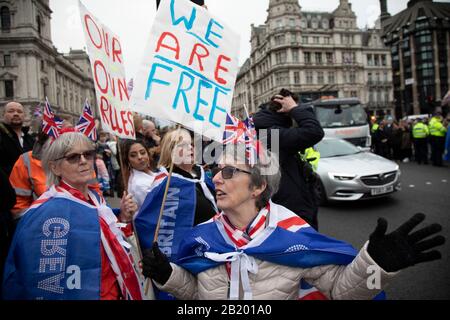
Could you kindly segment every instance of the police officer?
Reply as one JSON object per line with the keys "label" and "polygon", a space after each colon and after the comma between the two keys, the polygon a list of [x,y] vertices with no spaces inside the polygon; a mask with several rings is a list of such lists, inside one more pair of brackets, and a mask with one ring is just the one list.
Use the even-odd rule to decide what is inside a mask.
{"label": "police officer", "polygon": [[423,163],[428,165],[428,144],[427,142],[429,134],[429,130],[427,126],[423,123],[423,119],[418,119],[417,123],[413,127],[413,134],[415,154],[415,159],[419,165]]}
{"label": "police officer", "polygon": [[447,128],[443,125],[442,120],[442,116],[440,112],[437,112],[430,122],[429,127],[431,143],[431,148],[432,152],[431,157],[433,166],[443,166],[443,155],[445,148],[445,139],[447,131]]}

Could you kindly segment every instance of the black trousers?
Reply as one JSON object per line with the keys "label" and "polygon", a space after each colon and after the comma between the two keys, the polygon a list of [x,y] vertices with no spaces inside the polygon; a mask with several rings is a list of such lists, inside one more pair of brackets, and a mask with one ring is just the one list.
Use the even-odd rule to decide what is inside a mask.
{"label": "black trousers", "polygon": [[431,156],[432,164],[435,166],[442,166],[443,164],[443,156],[445,149],[445,137],[440,137],[432,136],[431,139]]}
{"label": "black trousers", "polygon": [[423,163],[428,164],[428,143],[426,138],[421,138],[423,139],[414,139],[415,157],[416,162],[419,164]]}

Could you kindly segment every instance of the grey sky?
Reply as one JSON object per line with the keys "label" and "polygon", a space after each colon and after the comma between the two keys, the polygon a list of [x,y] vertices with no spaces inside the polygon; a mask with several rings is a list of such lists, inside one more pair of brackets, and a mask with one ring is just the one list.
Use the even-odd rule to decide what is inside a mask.
{"label": "grey sky", "polygon": [[[134,77],[140,63],[145,46],[145,42],[148,37],[155,14],[155,0],[82,0],[83,4],[99,19],[120,37],[124,53],[127,78]],[[250,49],[250,27],[252,23],[256,25],[265,24],[269,0],[206,0],[210,12],[218,16],[233,29],[241,35],[240,65],[249,57]],[[53,11],[52,20],[52,32],[53,42],[60,52],[67,52],[71,49],[78,49],[85,47],[84,35],[82,31],[78,7],[78,0],[50,0],[50,6]],[[353,6],[353,10],[358,18],[358,25],[362,28],[367,25],[372,26],[380,13],[379,0],[350,0]],[[340,0],[299,0],[303,11],[321,11],[332,12],[338,5]],[[407,0],[388,0],[389,13],[394,14],[406,8]]]}

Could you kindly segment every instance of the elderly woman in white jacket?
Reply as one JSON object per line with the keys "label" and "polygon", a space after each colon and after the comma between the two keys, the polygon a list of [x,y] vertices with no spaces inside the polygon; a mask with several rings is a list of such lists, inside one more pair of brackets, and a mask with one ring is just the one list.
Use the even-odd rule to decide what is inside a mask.
{"label": "elderly woman in white jacket", "polygon": [[[446,242],[444,237],[438,236],[428,240],[423,240],[440,231],[442,226],[435,224],[410,234],[411,230],[426,218],[423,214],[418,214],[394,232],[386,235],[387,221],[381,218],[376,229],[359,253],[347,244],[327,237],[316,232],[304,221],[291,211],[270,201],[270,197],[276,192],[280,177],[277,160],[271,154],[266,157],[270,166],[260,164],[250,166],[245,163],[245,148],[239,146],[230,153],[226,152],[213,179],[217,194],[217,205],[223,211],[212,220],[195,228],[180,247],[180,259],[175,263],[170,263],[155,242],[153,248],[144,251],[143,268],[144,275],[151,278],[160,289],[173,295],[179,299],[250,299],[273,300],[298,299],[300,280],[304,280],[315,287],[329,299],[373,299],[382,291],[398,271],[418,263],[441,258],[439,251],[423,252]],[[368,279],[377,270],[379,286],[370,286]]]}

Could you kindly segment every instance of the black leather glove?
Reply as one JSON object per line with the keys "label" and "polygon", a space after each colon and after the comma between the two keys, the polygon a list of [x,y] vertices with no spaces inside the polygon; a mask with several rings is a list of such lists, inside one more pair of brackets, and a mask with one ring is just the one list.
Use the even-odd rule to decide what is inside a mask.
{"label": "black leather glove", "polygon": [[409,234],[415,227],[425,220],[425,215],[421,213],[417,214],[393,232],[386,235],[387,227],[387,221],[381,217],[378,221],[378,224],[375,231],[371,234],[368,246],[368,253],[379,266],[388,272],[395,272],[419,263],[441,259],[441,253],[436,250],[425,252],[425,251],[441,245],[445,243],[445,238],[440,235],[427,240],[424,239],[442,231],[442,226],[438,224],[433,224],[418,230],[411,234]]}
{"label": "black leather glove", "polygon": [[143,267],[143,275],[154,280],[163,286],[167,282],[170,277],[172,273],[172,268],[165,254],[160,251],[159,247],[157,242],[153,242],[153,248],[144,250],[142,263]]}

